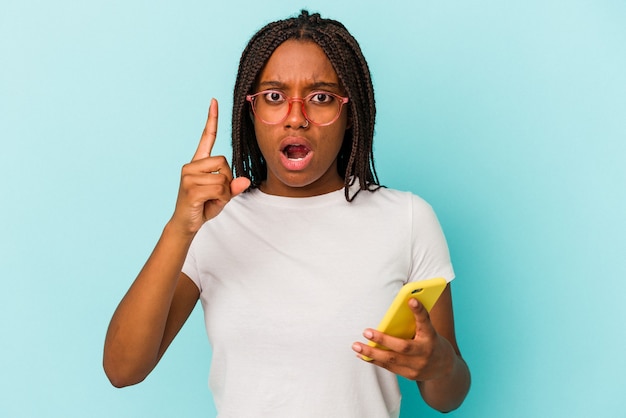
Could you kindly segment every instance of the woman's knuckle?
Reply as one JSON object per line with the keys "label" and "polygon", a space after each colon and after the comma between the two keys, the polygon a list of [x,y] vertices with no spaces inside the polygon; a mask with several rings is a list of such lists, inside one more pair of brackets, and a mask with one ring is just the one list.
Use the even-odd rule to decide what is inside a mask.
{"label": "woman's knuckle", "polygon": [[398,344],[398,347],[396,351],[400,352],[398,353],[406,354],[410,353],[412,350],[411,341],[407,340],[404,340]]}
{"label": "woman's knuckle", "polygon": [[420,372],[417,370],[411,370],[407,372],[405,377],[406,377],[410,380],[418,380],[420,376]]}
{"label": "woman's knuckle", "polygon": [[184,175],[190,171],[191,171],[191,163],[187,163],[182,166],[181,171],[182,175]]}

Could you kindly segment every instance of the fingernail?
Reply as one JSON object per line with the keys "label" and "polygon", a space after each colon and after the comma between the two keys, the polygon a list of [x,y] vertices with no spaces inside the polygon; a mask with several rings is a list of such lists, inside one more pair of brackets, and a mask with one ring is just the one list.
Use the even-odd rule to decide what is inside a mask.
{"label": "fingernail", "polygon": [[355,343],[352,345],[352,349],[356,352],[360,353],[362,351],[362,347],[359,344]]}
{"label": "fingernail", "polygon": [[418,306],[418,302],[415,298],[411,298],[409,301],[409,303],[410,307],[415,308]]}
{"label": "fingernail", "polygon": [[363,332],[363,336],[368,339],[372,339],[373,337],[373,333],[372,331],[368,329]]}

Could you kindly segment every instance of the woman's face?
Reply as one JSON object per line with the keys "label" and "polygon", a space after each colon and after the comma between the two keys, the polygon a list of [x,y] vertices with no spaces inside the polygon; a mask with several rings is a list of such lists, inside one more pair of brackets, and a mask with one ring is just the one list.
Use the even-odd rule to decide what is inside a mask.
{"label": "woman's face", "polygon": [[[318,195],[341,189],[345,180],[337,173],[337,157],[342,144],[348,121],[346,105],[343,107],[337,120],[328,126],[317,126],[307,121],[302,112],[301,102],[295,101],[292,106],[285,120],[277,124],[272,125],[265,123],[255,116],[255,131],[258,145],[267,164],[267,178],[260,186],[261,190],[269,194],[293,197],[304,197]],[[287,40],[276,49],[261,72],[257,81],[256,92],[272,89],[292,98],[302,98],[313,92],[326,92],[346,96],[331,63],[323,51],[315,42],[307,41]]]}

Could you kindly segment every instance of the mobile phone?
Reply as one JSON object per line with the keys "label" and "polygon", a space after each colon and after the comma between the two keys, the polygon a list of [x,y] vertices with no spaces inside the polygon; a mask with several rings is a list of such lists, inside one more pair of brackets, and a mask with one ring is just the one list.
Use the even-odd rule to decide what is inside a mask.
{"label": "mobile phone", "polygon": [[[447,284],[446,280],[442,278],[433,278],[421,281],[406,283],[400,290],[392,302],[383,318],[376,329],[386,334],[403,339],[410,339],[414,337],[416,327],[414,314],[407,305],[410,298],[415,298],[425,307],[428,312],[432,309],[439,297],[443,292]],[[369,340],[368,345],[372,347],[387,349],[386,347]],[[369,357],[363,356],[364,360],[371,360]]]}

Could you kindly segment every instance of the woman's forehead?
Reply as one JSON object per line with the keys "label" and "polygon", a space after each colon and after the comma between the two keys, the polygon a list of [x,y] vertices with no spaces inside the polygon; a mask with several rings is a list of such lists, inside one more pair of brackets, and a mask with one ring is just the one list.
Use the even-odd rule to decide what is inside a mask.
{"label": "woman's forehead", "polygon": [[318,84],[323,83],[339,85],[339,80],[336,72],[332,64],[320,46],[313,41],[305,40],[296,40],[290,39],[278,46],[267,62],[259,75],[258,81],[259,85],[270,83],[302,83],[304,82]]}

